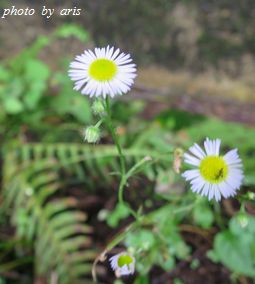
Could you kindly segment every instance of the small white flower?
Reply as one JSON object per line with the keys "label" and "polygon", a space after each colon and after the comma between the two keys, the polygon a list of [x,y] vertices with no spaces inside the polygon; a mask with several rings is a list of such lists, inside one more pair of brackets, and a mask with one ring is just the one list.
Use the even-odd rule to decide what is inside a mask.
{"label": "small white flower", "polygon": [[210,201],[213,197],[217,201],[221,200],[221,195],[225,198],[235,195],[237,190],[239,190],[242,183],[243,177],[242,162],[238,154],[236,149],[230,151],[223,156],[220,155],[220,147],[221,139],[211,140],[207,138],[204,142],[205,152],[201,147],[196,144],[189,148],[191,154],[185,153],[184,156],[184,162],[196,167],[195,169],[185,171],[182,175],[187,181],[190,181],[192,191],[202,195],[203,196],[207,196]]}
{"label": "small white flower", "polygon": [[76,56],[75,61],[71,62],[69,73],[71,80],[75,81],[74,89],[78,91],[79,89],[83,95],[87,95],[91,97],[101,97],[106,98],[106,96],[114,97],[115,96],[124,94],[128,92],[133,84],[136,76],[136,65],[132,63],[132,60],[129,54],[121,53],[119,49],[114,50],[114,47],[107,46],[106,48],[95,48],[95,50],[85,50],[83,54]]}
{"label": "small white flower", "polygon": [[130,254],[126,252],[122,252],[110,258],[110,263],[113,270],[115,271],[116,275],[120,275],[118,276],[133,274],[135,271],[135,258]]}

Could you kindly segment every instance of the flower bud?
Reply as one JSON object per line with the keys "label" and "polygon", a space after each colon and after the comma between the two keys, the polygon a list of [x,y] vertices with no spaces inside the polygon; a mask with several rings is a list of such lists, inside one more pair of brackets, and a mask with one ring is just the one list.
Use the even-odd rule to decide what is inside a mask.
{"label": "flower bud", "polygon": [[243,228],[247,226],[249,222],[249,220],[246,214],[242,213],[241,213],[237,216],[237,220],[240,226],[241,227]]}
{"label": "flower bud", "polygon": [[174,155],[173,168],[175,172],[179,174],[180,172],[180,171],[182,164],[183,150],[181,148],[177,148],[176,150],[175,148]]}
{"label": "flower bud", "polygon": [[100,116],[105,114],[105,108],[103,103],[102,100],[101,100],[98,99],[94,101],[92,105],[92,110],[95,115],[100,115]]}
{"label": "flower bud", "polygon": [[100,129],[96,126],[90,126],[85,129],[85,134],[84,141],[87,141],[89,143],[95,143],[99,141],[100,137]]}

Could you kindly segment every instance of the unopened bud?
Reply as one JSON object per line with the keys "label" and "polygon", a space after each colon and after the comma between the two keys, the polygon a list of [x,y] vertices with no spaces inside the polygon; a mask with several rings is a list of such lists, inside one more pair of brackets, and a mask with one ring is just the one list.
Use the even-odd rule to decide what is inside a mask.
{"label": "unopened bud", "polygon": [[182,163],[183,150],[181,148],[177,148],[174,152],[174,155],[173,168],[176,173],[180,173],[180,171]]}
{"label": "unopened bud", "polygon": [[242,213],[238,215],[237,218],[239,225],[243,228],[247,226],[249,222],[249,220],[246,214]]}
{"label": "unopened bud", "polygon": [[253,200],[254,202],[255,198],[255,193],[253,192],[248,192],[247,195],[249,199],[249,200]]}
{"label": "unopened bud", "polygon": [[95,115],[104,115],[105,113],[105,108],[103,103],[102,100],[97,99],[97,100],[94,101],[92,105],[92,110]]}
{"label": "unopened bud", "polygon": [[89,143],[95,143],[99,141],[100,137],[100,129],[96,126],[90,126],[85,129],[85,134],[84,141],[87,141]]}
{"label": "unopened bud", "polygon": [[145,156],[144,159],[145,163],[146,162],[152,161],[152,158],[149,156]]}

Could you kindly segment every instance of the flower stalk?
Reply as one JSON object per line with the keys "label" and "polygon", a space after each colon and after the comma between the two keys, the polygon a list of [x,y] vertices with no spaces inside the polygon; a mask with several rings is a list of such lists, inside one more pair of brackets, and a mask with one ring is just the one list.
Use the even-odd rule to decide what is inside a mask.
{"label": "flower stalk", "polygon": [[107,112],[106,122],[110,132],[113,140],[115,144],[119,155],[120,163],[120,170],[121,178],[118,191],[118,200],[121,204],[122,203],[124,202],[123,195],[124,188],[126,184],[127,180],[126,179],[126,163],[125,158],[123,154],[122,148],[115,130],[113,124],[112,120],[112,116],[110,104],[109,99],[107,96],[105,100],[106,114]]}

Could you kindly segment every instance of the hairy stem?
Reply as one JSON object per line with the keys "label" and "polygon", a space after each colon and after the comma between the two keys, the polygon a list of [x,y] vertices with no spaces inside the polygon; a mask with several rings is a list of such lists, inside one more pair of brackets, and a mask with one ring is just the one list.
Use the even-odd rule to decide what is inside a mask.
{"label": "hairy stem", "polygon": [[124,203],[123,194],[125,186],[127,181],[126,176],[126,164],[122,149],[117,135],[116,134],[112,121],[112,117],[109,99],[107,96],[105,100],[106,105],[107,119],[106,117],[107,125],[111,133],[111,135],[116,146],[119,156],[120,162],[121,176],[121,180],[119,185],[118,194],[118,200],[120,203]]}

